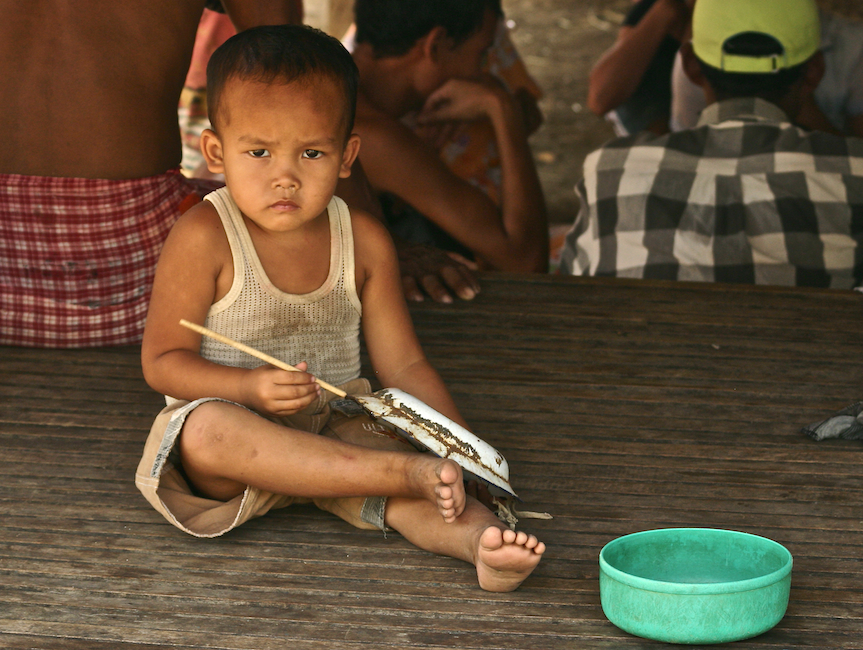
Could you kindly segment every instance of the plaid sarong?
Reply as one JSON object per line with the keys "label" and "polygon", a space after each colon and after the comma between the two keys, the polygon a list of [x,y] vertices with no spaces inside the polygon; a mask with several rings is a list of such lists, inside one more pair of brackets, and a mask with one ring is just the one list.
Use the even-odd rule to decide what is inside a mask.
{"label": "plaid sarong", "polygon": [[173,169],[163,175],[133,180],[113,180],[0,175],[0,344],[34,347],[92,347],[138,343],[141,339],[157,259],[168,232],[179,215],[216,185],[186,178]]}

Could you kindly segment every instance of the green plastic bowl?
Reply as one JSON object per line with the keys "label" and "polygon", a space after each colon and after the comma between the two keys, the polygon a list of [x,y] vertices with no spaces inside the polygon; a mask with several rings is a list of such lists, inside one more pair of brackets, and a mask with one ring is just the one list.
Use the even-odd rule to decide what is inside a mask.
{"label": "green plastic bowl", "polygon": [[623,630],[637,636],[664,642],[694,644],[731,642],[759,635],[774,627],[784,616],[788,605],[793,557],[785,547],[769,539],[741,532],[717,529],[680,528],[645,531],[618,538],[607,544],[600,553],[600,595],[603,611],[609,620]]}

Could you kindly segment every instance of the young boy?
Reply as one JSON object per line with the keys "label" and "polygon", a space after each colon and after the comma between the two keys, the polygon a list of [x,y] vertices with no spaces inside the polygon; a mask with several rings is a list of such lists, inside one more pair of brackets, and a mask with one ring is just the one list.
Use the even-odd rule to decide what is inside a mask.
{"label": "young boy", "polygon": [[[548,230],[545,202],[528,141],[528,132],[522,106],[499,82],[483,74],[483,63],[492,48],[502,14],[500,0],[355,0],[356,30],[353,57],[360,72],[356,130],[364,141],[360,161],[373,189],[384,197],[396,197],[395,205],[406,204],[410,208],[386,210],[392,232],[408,241],[428,243],[475,258],[483,267],[503,271],[548,272]],[[438,151],[436,137],[429,142],[401,121],[413,114],[422,130],[438,133],[456,125],[484,125],[488,146],[483,148],[483,167],[494,179],[494,199],[480,188],[473,174],[460,175],[441,158],[450,160],[457,146]],[[357,195],[356,181],[343,181],[338,190],[348,197]],[[461,132],[455,139],[462,142],[469,136]]]}
{"label": "young boy", "polygon": [[[333,412],[315,381],[315,374],[353,394],[370,391],[368,382],[359,378],[359,313],[369,354],[380,383],[412,394],[460,424],[465,424],[442,382],[421,351],[403,297],[395,251],[385,228],[368,214],[349,210],[333,193],[338,179],[348,176],[361,142],[352,132],[357,80],[356,66],[338,41],[308,27],[279,26],[250,29],[231,38],[213,55],[208,67],[209,113],[213,130],[202,133],[201,147],[211,172],[224,173],[227,185],[179,219],[165,244],[158,266],[142,348],[142,364],[148,384],[171,398],[152,428],[135,482],[151,503],[173,524],[196,536],[217,536],[272,508],[309,500],[361,528],[393,528],[422,548],[474,563],[481,588],[494,591],[513,591],[535,567],[546,547],[533,536],[509,530],[490,510],[465,493],[460,467],[451,461],[417,453],[364,416],[351,417]],[[299,366],[304,372],[283,372],[179,326],[183,317]]]}

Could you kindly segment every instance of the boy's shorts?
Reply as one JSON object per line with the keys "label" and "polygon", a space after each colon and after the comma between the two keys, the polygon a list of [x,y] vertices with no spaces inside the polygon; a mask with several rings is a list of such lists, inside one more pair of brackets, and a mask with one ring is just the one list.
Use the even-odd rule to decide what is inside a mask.
{"label": "boy's shorts", "polygon": [[[136,484],[146,498],[168,521],[187,533],[199,537],[217,537],[252,518],[260,516],[272,509],[300,503],[311,503],[340,517],[358,528],[386,530],[384,523],[385,497],[305,498],[274,494],[249,486],[238,496],[228,501],[221,501],[196,495],[187,482],[181,467],[177,444],[185,419],[194,408],[209,401],[227,401],[216,398],[204,398],[193,402],[177,401],[161,411],[151,428],[135,478]],[[417,451],[408,441],[378,424],[366,414],[347,415],[331,408],[330,402],[337,398],[324,391],[319,399],[301,412],[287,417],[269,419],[283,425],[370,448],[393,451]],[[368,394],[371,390],[367,379],[358,379],[341,386],[349,394]]]}

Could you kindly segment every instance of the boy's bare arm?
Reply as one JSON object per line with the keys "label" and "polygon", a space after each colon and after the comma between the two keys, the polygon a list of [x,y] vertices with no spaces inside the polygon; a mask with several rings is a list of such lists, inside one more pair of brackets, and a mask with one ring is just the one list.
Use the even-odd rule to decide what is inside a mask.
{"label": "boy's bare arm", "polygon": [[384,227],[367,214],[352,210],[357,268],[357,286],[363,309],[362,328],[371,363],[377,378],[382,386],[399,388],[409,393],[463,426],[467,426],[439,375],[428,361],[416,336],[400,285],[399,268],[392,240]]}
{"label": "boy's bare arm", "polygon": [[[466,300],[473,299],[479,291],[479,282],[473,274],[476,266],[465,260],[457,260],[444,251],[430,246],[401,240],[395,242],[397,250],[405,298],[412,301],[422,301],[427,293],[435,302],[449,303],[453,301],[452,294]],[[350,177],[339,179],[336,195],[345,200],[352,209],[364,210],[384,222],[384,215],[379,201],[375,195],[358,160],[354,162]]]}
{"label": "boy's bare arm", "polygon": [[601,116],[623,104],[636,90],[650,65],[664,38],[669,34],[678,39],[682,39],[690,16],[691,8],[690,3],[683,0],[658,0],[647,12],[636,25],[621,27],[615,44],[601,56],[590,72],[587,105],[592,112]]}
{"label": "boy's bare arm", "polygon": [[201,336],[179,325],[180,318],[203,324],[212,303],[226,293],[233,278],[233,263],[230,248],[218,217],[209,203],[201,203],[177,221],[163,248],[156,273],[142,345],[142,366],[147,383],[157,391],[176,398],[191,400],[203,397],[220,397],[275,415],[295,412],[304,407],[316,396],[318,389],[308,373],[293,373],[265,366],[251,370],[225,366],[207,361],[199,355]]}
{"label": "boy's bare arm", "polygon": [[357,129],[364,141],[360,159],[375,190],[390,192],[399,196],[466,246],[495,269],[510,271],[547,271],[547,222],[544,201],[521,117],[513,101],[502,88],[470,81],[450,80],[430,97],[423,117],[429,121],[467,120],[485,117],[491,119],[502,163],[502,204],[500,208],[480,190],[455,175],[440,159],[436,151],[402,124],[386,116],[365,111],[358,114]]}

